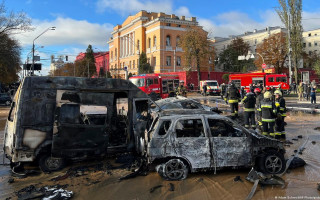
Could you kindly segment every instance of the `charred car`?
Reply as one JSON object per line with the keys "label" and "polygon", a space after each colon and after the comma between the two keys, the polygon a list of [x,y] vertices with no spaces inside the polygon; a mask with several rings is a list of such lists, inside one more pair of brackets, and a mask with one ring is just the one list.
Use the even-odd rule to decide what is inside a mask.
{"label": "charred car", "polygon": [[217,107],[212,107],[205,105],[204,105],[199,102],[195,100],[190,98],[186,98],[181,96],[176,96],[178,97],[172,97],[155,101],[157,107],[154,108],[153,111],[165,110],[176,109],[198,110],[213,111],[211,112],[217,113],[221,113],[223,112],[219,111]]}
{"label": "charred car", "polygon": [[246,168],[253,167],[262,172],[270,174],[278,174],[284,171],[286,163],[284,158],[285,150],[282,142],[249,131],[230,119],[221,115],[213,114],[209,111],[195,111],[191,112],[187,110],[170,110],[160,112],[154,119],[149,130],[146,134],[146,155],[149,163],[157,165],[156,169],[165,179],[174,180],[179,180],[187,177],[188,172],[195,172],[203,170],[217,170],[228,167],[234,168],[238,168],[242,167]]}
{"label": "charred car", "polygon": [[64,165],[66,160],[81,160],[105,155],[109,153],[121,151],[134,151],[137,141],[144,133],[147,125],[147,121],[149,113],[149,97],[133,84],[127,80],[116,79],[65,77],[26,77],[22,82],[17,91],[12,103],[5,129],[4,151],[6,156],[11,162],[11,167],[28,162],[37,162],[43,171],[55,171],[61,169]]}

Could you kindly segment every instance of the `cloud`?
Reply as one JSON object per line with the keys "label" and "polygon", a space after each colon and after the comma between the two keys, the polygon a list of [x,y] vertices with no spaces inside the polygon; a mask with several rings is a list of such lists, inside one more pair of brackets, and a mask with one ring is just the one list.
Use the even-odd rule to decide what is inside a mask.
{"label": "cloud", "polygon": [[103,12],[109,9],[113,10],[123,15],[134,13],[135,13],[141,10],[145,10],[149,12],[160,12],[171,13],[172,11],[172,1],[170,0],[152,0],[154,1],[148,0],[98,0],[96,4],[98,13],[99,12]]}
{"label": "cloud", "polygon": [[113,29],[113,25],[108,23],[104,24],[91,23],[85,20],[77,20],[69,18],[57,17],[55,20],[51,21],[33,20],[33,22],[35,29],[34,31],[22,34],[16,35],[16,38],[21,42],[22,46],[31,45],[34,39],[45,30],[49,27],[55,26],[57,30],[50,30],[36,40],[36,43],[42,45],[83,45],[87,46],[88,44],[95,45],[103,45],[107,46],[107,42],[110,35]]}
{"label": "cloud", "polygon": [[315,29],[319,29],[320,27],[320,12],[303,12],[302,15],[303,20],[302,21],[303,27],[305,31],[313,30]]}
{"label": "cloud", "polygon": [[192,16],[188,8],[184,6],[180,7],[176,10],[175,10],[174,14],[175,14],[179,16],[183,16],[190,17]]}
{"label": "cloud", "polygon": [[255,29],[262,29],[268,26],[283,26],[280,19],[277,15],[277,13],[271,10],[268,10],[262,13],[260,17],[263,20],[254,19],[250,18],[248,14],[241,12],[234,11],[230,12],[223,13],[216,16],[211,17],[210,19],[204,18],[199,18],[198,20],[200,25],[204,27],[205,30],[209,32],[209,36],[214,37],[212,36],[227,37],[230,35],[239,35],[244,33],[247,31],[252,31]]}

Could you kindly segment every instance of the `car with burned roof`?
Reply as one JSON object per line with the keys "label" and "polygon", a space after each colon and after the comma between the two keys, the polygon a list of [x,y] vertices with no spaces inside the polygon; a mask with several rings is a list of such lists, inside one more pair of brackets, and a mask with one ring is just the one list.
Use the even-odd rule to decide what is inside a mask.
{"label": "car with burned roof", "polygon": [[163,178],[171,180],[179,180],[187,177],[188,172],[195,172],[205,170],[217,170],[229,167],[234,168],[245,168],[254,167],[259,171],[270,174],[277,174],[283,172],[285,168],[285,161],[284,157],[285,151],[283,143],[277,140],[269,138],[246,129],[227,117],[215,114],[209,111],[170,110],[166,110],[160,112],[155,116],[150,128],[146,133],[144,142],[146,145],[145,154],[149,163],[156,165],[156,169]]}
{"label": "car with burned roof", "polygon": [[177,97],[172,97],[155,101],[156,107],[155,105],[153,111],[165,110],[176,109],[198,110],[213,111],[211,112],[218,113],[223,113],[216,107],[212,107],[202,104],[199,102],[191,98],[187,98],[182,96],[175,96]]}
{"label": "car with burned roof", "polygon": [[67,160],[81,160],[98,156],[103,156],[109,153],[125,151],[135,151],[136,144],[139,138],[144,134],[149,113],[149,97],[132,83],[129,81],[118,79],[90,78],[68,77],[25,77],[21,83],[13,100],[5,128],[4,151],[6,156],[11,162],[12,167],[20,166],[24,163],[37,162],[43,171],[56,171],[62,168]]}

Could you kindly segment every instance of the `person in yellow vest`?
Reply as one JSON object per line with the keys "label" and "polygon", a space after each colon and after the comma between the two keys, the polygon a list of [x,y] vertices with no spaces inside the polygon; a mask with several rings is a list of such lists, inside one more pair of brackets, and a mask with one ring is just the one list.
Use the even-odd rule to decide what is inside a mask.
{"label": "person in yellow vest", "polygon": [[255,114],[255,110],[256,98],[254,93],[249,89],[246,90],[246,95],[241,101],[244,106],[244,112],[245,124],[245,128],[249,128],[256,129]]}
{"label": "person in yellow vest", "polygon": [[275,94],[275,105],[277,109],[277,117],[275,122],[276,128],[275,137],[276,139],[280,139],[280,138],[284,139],[286,138],[285,129],[285,122],[284,120],[286,116],[286,105],[285,100],[282,96],[282,94],[280,90],[276,90],[274,94]]}
{"label": "person in yellow vest", "polygon": [[272,99],[272,94],[270,91],[266,91],[264,94],[264,98],[261,103],[260,106],[262,118],[262,124],[263,130],[262,134],[266,136],[275,137],[274,127],[275,125],[275,120],[277,112],[275,104],[273,100]]}

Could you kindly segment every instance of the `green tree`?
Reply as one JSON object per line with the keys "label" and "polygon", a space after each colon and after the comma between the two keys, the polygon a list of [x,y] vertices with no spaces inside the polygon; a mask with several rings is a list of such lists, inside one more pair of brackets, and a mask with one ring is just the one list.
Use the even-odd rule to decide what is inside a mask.
{"label": "green tree", "polygon": [[316,61],[313,66],[312,68],[313,68],[318,76],[320,76],[320,59],[316,60]]}
{"label": "green tree", "polygon": [[239,72],[243,71],[243,68],[246,68],[246,70],[251,70],[255,69],[255,67],[252,60],[251,59],[247,60],[238,60],[238,56],[245,56],[247,55],[250,48],[250,45],[241,38],[235,38],[225,50],[220,53],[219,58],[219,64],[223,64],[223,70],[226,71],[235,72]]}
{"label": "green tree", "polygon": [[110,72],[111,71],[107,71],[107,78],[112,78],[112,76]]}
{"label": "green tree", "polygon": [[287,39],[287,42],[290,43],[291,51],[289,49],[289,44],[288,47],[287,52],[291,53],[293,62],[292,62],[294,70],[294,75],[296,83],[298,82],[298,75],[297,71],[298,65],[299,60],[302,58],[303,48],[302,42],[303,40],[302,34],[303,30],[301,21],[302,19],[302,0],[278,0],[280,5],[280,7],[276,9],[277,12],[281,20],[285,25],[291,37]]}
{"label": "green tree", "polygon": [[223,74],[222,77],[222,79],[226,82],[230,81],[229,80],[229,74]]}
{"label": "green tree", "polygon": [[197,27],[190,27],[185,31],[180,40],[180,44],[181,46],[184,51],[184,58],[188,66],[188,69],[191,70],[191,66],[192,62],[195,62],[196,64],[197,73],[198,77],[198,85],[200,85],[201,75],[201,64],[204,65],[208,65],[208,63],[209,59],[210,59],[214,60],[215,54],[214,48],[211,45],[209,40],[208,39],[208,33],[205,31],[200,27],[196,26]]}
{"label": "green tree", "polygon": [[3,83],[10,83],[18,81],[19,77],[18,76],[19,71],[21,70],[20,65],[20,52],[21,48],[16,40],[10,38],[7,34],[3,33],[1,34],[0,35],[0,82]]}
{"label": "green tree", "polygon": [[[85,59],[84,59],[86,63],[87,68],[87,72],[86,75],[90,77],[92,77],[96,72],[95,59],[93,50],[91,45],[89,44],[87,49],[86,50]],[[88,73],[89,70],[89,75]],[[82,64],[83,66],[83,63]]]}
{"label": "green tree", "polygon": [[145,52],[142,51],[139,58],[139,74],[143,74],[154,73],[153,67],[147,62],[147,58]]}

